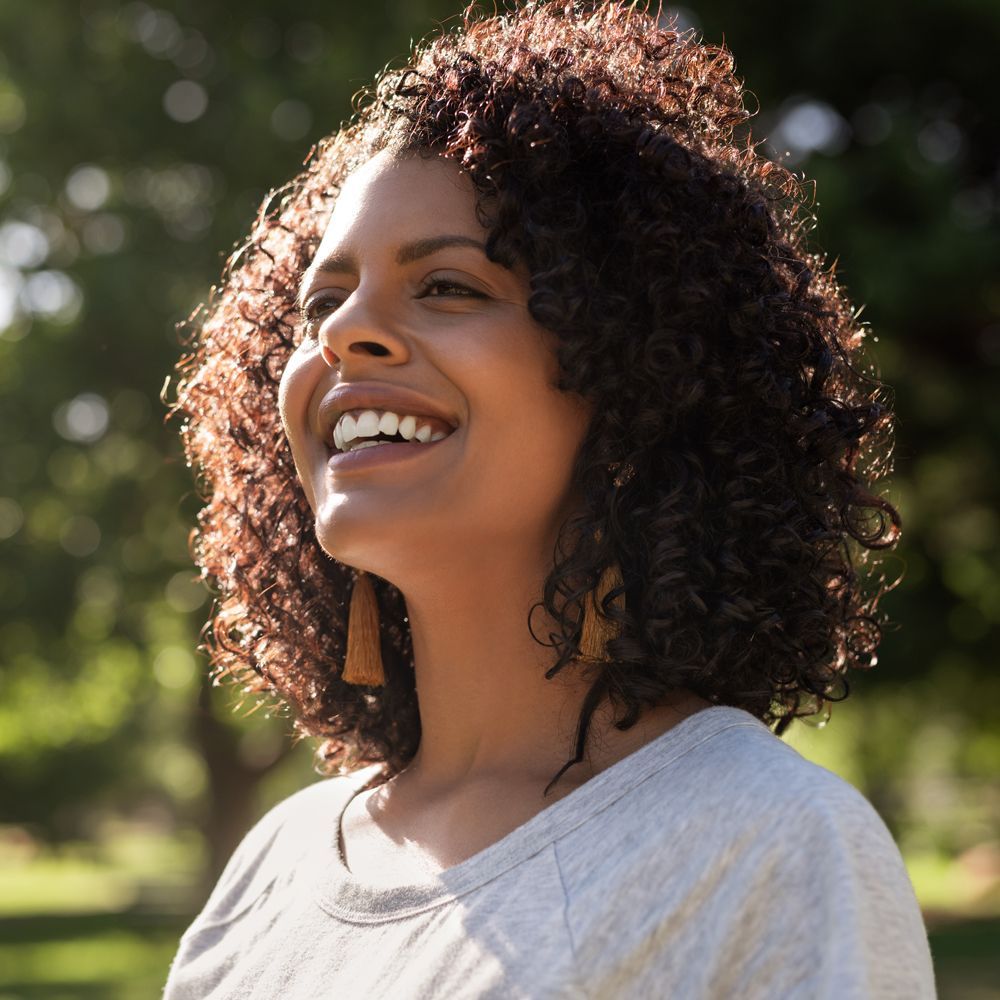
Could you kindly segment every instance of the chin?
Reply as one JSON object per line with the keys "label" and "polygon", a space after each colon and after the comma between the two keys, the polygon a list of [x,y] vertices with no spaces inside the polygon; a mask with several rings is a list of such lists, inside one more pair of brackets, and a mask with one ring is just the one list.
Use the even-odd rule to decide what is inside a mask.
{"label": "chin", "polygon": [[315,520],[315,535],[320,548],[331,558],[343,564],[382,576],[387,567],[392,564],[393,556],[398,560],[399,546],[390,541],[387,549],[386,531],[379,531],[379,520],[367,517],[363,520],[343,516],[340,511],[335,518],[321,516],[323,512]]}

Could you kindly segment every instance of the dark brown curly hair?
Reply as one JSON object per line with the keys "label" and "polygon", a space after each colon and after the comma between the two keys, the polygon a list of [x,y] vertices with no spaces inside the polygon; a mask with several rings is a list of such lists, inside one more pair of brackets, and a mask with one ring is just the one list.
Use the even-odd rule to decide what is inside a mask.
{"label": "dark brown curly hair", "polygon": [[183,416],[182,439],[207,501],[192,536],[193,555],[218,595],[204,635],[215,672],[291,707],[299,735],[320,737],[325,771],[381,760],[394,775],[414,756],[421,735],[404,595],[386,580],[374,578],[383,627],[384,688],[359,688],[341,680],[352,569],[322,552],[279,418],[277,393],[283,367],[303,335],[295,297],[347,174],[377,151],[450,158],[472,179],[491,260],[524,262],[530,274],[529,314],[558,337],[559,388],[594,402],[594,416],[573,468],[583,510],[562,528],[541,603],[559,628],[541,641],[554,649],[549,676],[579,663],[583,604],[608,565],[619,563],[625,583],[603,599],[604,614],[619,630],[593,674],[578,722],[576,756],[561,769],[582,760],[592,712],[607,697],[623,730],[677,687],[750,712],[781,733],[795,717],[815,714],[847,695],[846,671],[873,665],[883,625],[876,606],[890,586],[867,570],[870,551],[893,545],[901,528],[898,512],[872,486],[890,469],[892,421],[883,383],[858,369],[864,331],[825,258],[805,244],[813,219],[803,181],[756,151],[731,53],[673,28],[637,4],[561,2],[520,4],[502,13],[466,9],[459,24],[416,45],[408,66],[386,72],[363,94],[352,122],[314,148],[301,174],[267,198],[244,245],[233,254],[207,305],[193,319],[172,412]]}

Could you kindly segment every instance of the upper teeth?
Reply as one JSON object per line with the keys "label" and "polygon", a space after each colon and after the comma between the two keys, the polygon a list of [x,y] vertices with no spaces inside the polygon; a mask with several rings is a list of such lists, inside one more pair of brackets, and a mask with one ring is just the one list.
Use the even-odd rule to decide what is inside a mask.
{"label": "upper teeth", "polygon": [[439,430],[435,432],[429,424],[424,424],[417,429],[418,418],[412,415],[401,416],[391,411],[377,411],[368,409],[355,416],[348,411],[341,415],[333,430],[333,439],[335,447],[340,451],[351,450],[361,446],[372,446],[386,442],[367,442],[363,445],[359,439],[374,437],[380,433],[392,435],[398,432],[405,440],[423,443],[439,440],[447,436],[446,432]]}

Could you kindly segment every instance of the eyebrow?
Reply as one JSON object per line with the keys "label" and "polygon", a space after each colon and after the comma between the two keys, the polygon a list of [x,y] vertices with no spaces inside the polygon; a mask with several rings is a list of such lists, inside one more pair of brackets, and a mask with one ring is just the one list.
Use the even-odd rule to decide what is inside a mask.
{"label": "eyebrow", "polygon": [[[430,237],[403,244],[398,249],[395,257],[397,265],[404,265],[430,255],[442,249],[456,246],[471,247],[480,250],[485,256],[485,244],[470,237],[456,234]],[[347,251],[333,251],[314,267],[314,273],[346,272],[357,273],[359,269],[356,256]]]}

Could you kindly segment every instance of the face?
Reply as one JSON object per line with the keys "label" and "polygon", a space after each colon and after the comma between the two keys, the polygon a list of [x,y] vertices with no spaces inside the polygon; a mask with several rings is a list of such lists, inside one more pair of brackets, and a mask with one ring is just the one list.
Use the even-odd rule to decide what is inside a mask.
{"label": "face", "polygon": [[[476,218],[473,186],[454,164],[439,158],[394,158],[382,152],[352,173],[342,188],[318,252],[299,289],[308,329],[282,375],[280,409],[299,477],[314,512],[319,543],[330,556],[405,586],[408,571],[419,565],[451,565],[463,559],[487,565],[491,552],[507,553],[535,543],[548,559],[558,526],[571,510],[570,471],[590,420],[590,410],[580,398],[556,390],[555,338],[529,317],[527,272],[490,262],[482,248],[487,234]],[[415,417],[418,440],[341,452],[330,437],[333,422],[343,411],[357,417],[373,409],[384,432],[384,412]],[[436,440],[418,441],[425,423]]]}

